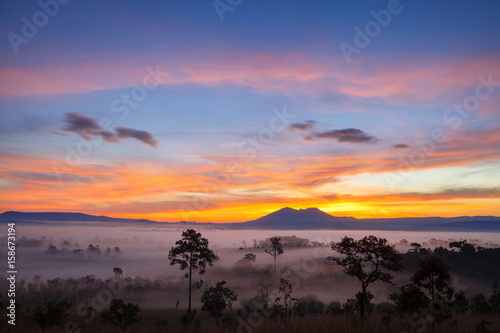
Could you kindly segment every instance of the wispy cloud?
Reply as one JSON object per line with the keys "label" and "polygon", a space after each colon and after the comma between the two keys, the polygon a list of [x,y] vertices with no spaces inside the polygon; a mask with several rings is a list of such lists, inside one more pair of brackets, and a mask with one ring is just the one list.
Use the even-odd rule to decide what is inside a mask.
{"label": "wispy cloud", "polygon": [[341,143],[345,142],[354,143],[374,143],[379,140],[375,137],[370,135],[359,129],[353,128],[340,129],[336,130],[317,131],[316,128],[317,122],[313,120],[307,120],[309,121],[293,123],[289,126],[288,130],[292,132],[295,131],[299,131],[304,133],[304,139],[310,141],[327,139],[334,140]]}
{"label": "wispy cloud", "polygon": [[320,178],[311,180],[306,182],[298,183],[294,184],[295,186],[304,187],[314,187],[319,186],[325,184],[333,183],[341,181],[341,179],[337,177],[323,177],[325,178]]}
{"label": "wispy cloud", "polygon": [[[412,59],[404,60],[387,58],[380,62],[366,60],[354,63],[346,70],[344,59],[332,56],[314,56],[294,53],[286,55],[268,53],[264,54],[244,54],[235,50],[228,50],[227,58],[215,57],[196,57],[172,59],[171,67],[169,62],[162,65],[170,74],[161,85],[174,85],[192,83],[207,86],[238,86],[265,93],[276,92],[288,95],[303,94],[316,97],[325,94],[337,94],[354,98],[376,98],[389,100],[391,105],[420,101],[429,101],[445,95],[455,99],[462,89],[474,87],[475,83],[473,78],[500,70],[500,61],[493,57],[453,59],[445,58],[431,62],[420,59]],[[151,56],[144,56],[140,59],[108,59],[103,55],[103,59],[81,64],[76,67],[61,65],[0,69],[0,80],[9,83],[0,87],[0,95],[11,96],[46,95],[80,93],[98,90],[107,90],[140,85],[144,76],[144,69],[136,63],[147,64],[151,62]],[[403,71],[408,74],[404,77],[400,76]]]}
{"label": "wispy cloud", "polygon": [[122,139],[130,138],[134,138],[140,141],[153,147],[156,147],[158,144],[158,142],[150,132],[128,128],[122,127],[117,127],[116,131],[119,138]]}
{"label": "wispy cloud", "polygon": [[409,145],[400,143],[401,144],[395,144],[391,146],[392,148],[397,149],[403,149],[411,147]]}
{"label": "wispy cloud", "polygon": [[363,131],[359,129],[353,128],[346,128],[348,129],[333,130],[321,132],[313,132],[309,134],[304,138],[307,140],[313,140],[330,139],[334,140],[338,142],[361,143],[374,143],[378,140],[376,137],[369,135]]}
{"label": "wispy cloud", "polygon": [[115,132],[110,131],[100,126],[94,118],[76,113],[67,113],[64,119],[66,125],[62,130],[75,133],[87,140],[92,140],[96,137],[102,138],[105,142],[112,143],[118,143],[123,139],[132,138],[152,147],[157,147],[158,142],[150,132],[123,127],[118,127]]}
{"label": "wispy cloud", "polygon": [[313,120],[309,120],[305,122],[300,122],[294,123],[289,126],[289,130],[292,131],[313,131],[316,123],[317,122]]}

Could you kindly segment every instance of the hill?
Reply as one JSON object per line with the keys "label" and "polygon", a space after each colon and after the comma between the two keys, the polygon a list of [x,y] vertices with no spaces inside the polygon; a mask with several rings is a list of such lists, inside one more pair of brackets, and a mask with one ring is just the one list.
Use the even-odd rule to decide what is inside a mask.
{"label": "hill", "polygon": [[465,216],[448,218],[438,217],[385,218],[371,219],[357,219],[353,217],[343,217],[333,216],[317,208],[297,209],[286,207],[254,220],[237,223],[184,223],[160,222],[143,219],[126,219],[92,215],[80,213],[50,212],[34,212],[30,213],[24,212],[8,211],[0,214],[0,222],[16,221],[25,224],[43,224],[62,225],[70,223],[86,224],[119,224],[152,227],[166,227],[177,226],[199,228],[228,229],[236,230],[253,229],[300,230],[377,230],[410,231],[440,231],[483,232],[500,232],[500,217],[490,216]]}
{"label": "hill", "polygon": [[158,224],[158,222],[142,219],[128,219],[116,218],[105,216],[98,216],[80,213],[56,212],[29,212],[7,211],[0,215],[0,222],[9,222],[13,221],[20,222],[18,221],[26,222],[30,224],[42,224],[45,222],[105,222],[128,223],[151,223]]}
{"label": "hill", "polygon": [[262,229],[337,229],[339,230],[352,228],[348,224],[357,220],[356,218],[350,217],[335,217],[317,208],[297,209],[286,207],[279,210],[252,221],[241,223],[241,225],[249,228]]}

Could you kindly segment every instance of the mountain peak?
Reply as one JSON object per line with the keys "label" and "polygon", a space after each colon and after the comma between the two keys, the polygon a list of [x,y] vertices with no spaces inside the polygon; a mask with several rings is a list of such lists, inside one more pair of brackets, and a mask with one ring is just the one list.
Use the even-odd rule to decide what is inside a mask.
{"label": "mountain peak", "polygon": [[300,210],[312,212],[325,212],[316,207],[310,207],[305,209],[300,209]]}
{"label": "mountain peak", "polygon": [[343,229],[347,226],[343,222],[350,222],[357,219],[350,217],[335,217],[323,211],[316,207],[311,207],[303,209],[296,209],[288,207],[284,207],[267,215],[247,223],[269,227],[284,228],[288,227],[293,228],[305,229],[309,228],[318,229],[326,228],[326,229],[334,227]]}
{"label": "mountain peak", "polygon": [[316,207],[310,207],[303,209],[304,208],[296,209],[289,207],[284,207],[272,213],[281,212],[321,212],[325,213],[325,212]]}

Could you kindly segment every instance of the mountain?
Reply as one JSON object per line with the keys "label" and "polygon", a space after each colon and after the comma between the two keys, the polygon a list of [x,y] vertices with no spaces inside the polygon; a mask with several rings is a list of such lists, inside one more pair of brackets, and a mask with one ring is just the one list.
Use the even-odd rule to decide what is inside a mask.
{"label": "mountain", "polygon": [[107,222],[130,223],[151,223],[158,224],[158,222],[142,219],[127,219],[115,218],[104,216],[98,216],[79,213],[53,212],[28,212],[6,211],[0,215],[0,222],[22,221],[31,224],[43,224],[43,222],[69,222],[67,221],[76,222]]}
{"label": "mountain", "polygon": [[49,212],[27,213],[23,212],[9,211],[0,214],[0,222],[16,221],[25,224],[41,224],[62,225],[70,223],[83,225],[94,224],[117,224],[152,227],[164,227],[175,226],[218,229],[242,230],[249,229],[315,230],[369,230],[414,231],[487,232],[500,232],[500,217],[490,216],[465,216],[448,218],[436,217],[390,218],[366,219],[357,219],[353,217],[341,217],[333,216],[317,208],[297,209],[286,207],[254,220],[237,223],[181,223],[159,222],[143,219],[125,219],[91,215],[79,213]]}
{"label": "mountain", "polygon": [[298,210],[286,207],[255,220],[236,224],[230,228],[247,229],[301,229],[308,230],[315,229],[338,230],[369,230],[414,231],[431,231],[500,232],[500,217],[490,216],[465,216],[448,218],[438,217],[387,218],[369,219],[357,219],[353,217],[336,217],[331,215],[316,208],[298,209]]}
{"label": "mountain", "polygon": [[351,229],[347,224],[355,221],[358,219],[351,217],[336,217],[331,215],[316,208],[298,209],[298,210],[286,207],[262,217],[255,220],[242,223],[240,223],[246,227],[261,229],[341,229]]}
{"label": "mountain", "polygon": [[433,231],[471,231],[500,232],[500,217],[490,216],[463,216],[450,218],[436,217],[422,217],[400,218],[366,219],[359,220],[352,228],[359,230],[383,230]]}

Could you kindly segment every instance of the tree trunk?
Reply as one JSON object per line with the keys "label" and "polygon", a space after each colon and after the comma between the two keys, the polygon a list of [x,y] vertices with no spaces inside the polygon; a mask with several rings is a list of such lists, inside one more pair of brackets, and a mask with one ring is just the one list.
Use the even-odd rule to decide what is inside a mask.
{"label": "tree trunk", "polygon": [[362,286],[362,290],[361,299],[359,300],[360,316],[361,321],[364,317],[366,302],[365,303],[366,297],[366,287],[364,286]]}
{"label": "tree trunk", "polygon": [[189,297],[188,308],[188,312],[191,312],[191,300],[192,284],[192,269],[190,265],[189,272]]}
{"label": "tree trunk", "polygon": [[276,253],[274,256],[274,275],[276,278]]}

